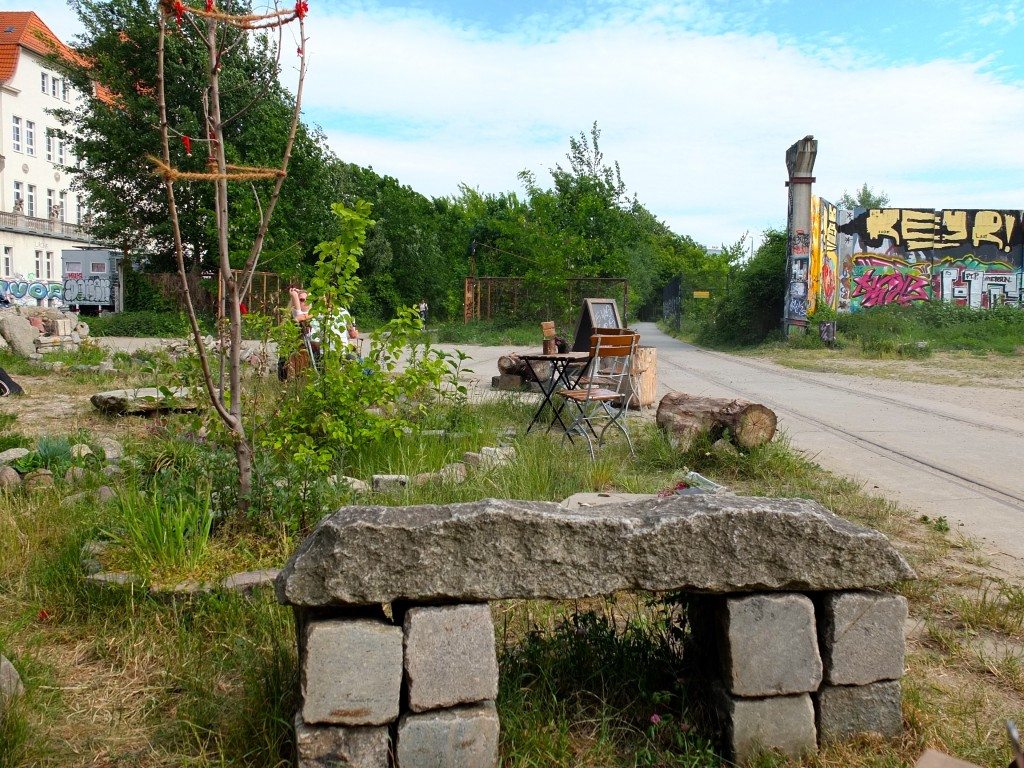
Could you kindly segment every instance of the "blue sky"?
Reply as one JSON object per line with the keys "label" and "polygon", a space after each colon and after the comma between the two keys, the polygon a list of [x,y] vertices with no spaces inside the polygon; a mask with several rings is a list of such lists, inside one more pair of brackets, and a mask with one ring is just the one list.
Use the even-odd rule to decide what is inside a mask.
{"label": "blue sky", "polygon": [[[784,224],[786,205],[784,153],[789,144],[810,133],[819,140],[815,193],[831,199],[866,182],[902,206],[1024,208],[1024,0],[835,0],[683,0],[583,0],[500,2],[457,0],[310,0],[306,119],[322,125],[337,155],[393,176],[430,196],[453,195],[462,183],[488,193],[520,189],[516,172],[529,169],[544,183],[548,170],[564,158],[569,138],[599,122],[605,158],[620,162],[624,181],[648,208],[678,231],[712,246]],[[77,32],[74,16],[60,0],[37,0],[36,10],[64,38]]]}

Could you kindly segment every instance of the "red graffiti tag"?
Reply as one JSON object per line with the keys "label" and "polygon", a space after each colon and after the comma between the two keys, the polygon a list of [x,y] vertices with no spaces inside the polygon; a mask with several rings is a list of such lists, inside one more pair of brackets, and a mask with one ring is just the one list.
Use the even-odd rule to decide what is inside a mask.
{"label": "red graffiti tag", "polygon": [[887,272],[877,273],[874,269],[854,278],[854,288],[852,296],[861,298],[861,306],[868,307],[897,303],[901,305],[907,305],[915,301],[928,301],[930,298],[927,292],[928,282],[926,278],[913,274],[905,274],[898,272]]}

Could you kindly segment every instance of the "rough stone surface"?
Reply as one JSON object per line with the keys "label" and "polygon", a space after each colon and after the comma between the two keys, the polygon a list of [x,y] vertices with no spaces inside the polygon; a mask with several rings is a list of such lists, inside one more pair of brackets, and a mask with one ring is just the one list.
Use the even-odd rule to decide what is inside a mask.
{"label": "rough stone surface", "polygon": [[108,486],[104,485],[96,489],[95,494],[97,501],[103,504],[109,503],[117,499],[116,494],[114,490]]}
{"label": "rough stone surface", "polygon": [[116,477],[121,475],[122,473],[121,469],[117,466],[113,465],[107,465],[102,468],[102,473],[108,477]]}
{"label": "rough stone surface", "polygon": [[399,768],[496,768],[498,761],[499,720],[494,704],[490,702],[473,706],[415,714],[405,714],[399,722],[396,751]]}
{"label": "rough stone surface", "polygon": [[882,680],[896,680],[903,676],[905,651],[904,624],[908,615],[907,600],[902,596],[866,591],[827,595],[824,601],[822,641],[826,680],[833,685],[863,685]]}
{"label": "rough stone surface", "polygon": [[13,489],[19,487],[22,481],[20,475],[13,467],[3,465],[0,469],[0,489]]}
{"label": "rough stone surface", "polygon": [[101,572],[88,575],[85,579],[88,582],[101,586],[113,585],[114,586],[132,586],[141,584],[141,579],[135,574],[124,572],[108,571],[110,572]]}
{"label": "rough stone surface", "polygon": [[306,628],[302,669],[303,718],[309,724],[382,725],[398,718],[403,661],[401,628],[373,620],[333,621],[310,621]]}
{"label": "rough stone surface", "polygon": [[365,492],[369,490],[369,485],[363,480],[342,475],[336,475],[328,478],[328,484],[346,486],[351,490],[355,492]]}
{"label": "rough stone surface", "polygon": [[886,737],[898,736],[902,731],[901,683],[894,680],[859,686],[823,686],[817,696],[820,735],[822,741],[842,740],[863,733],[874,732]]}
{"label": "rough stone surface", "polygon": [[115,390],[94,394],[90,399],[93,406],[103,413],[113,415],[142,415],[165,411],[194,411],[199,407],[188,388],[176,388],[170,391],[171,396],[167,397],[161,389],[156,387],[142,387],[144,388]]}
{"label": "rough stone surface", "polygon": [[414,712],[451,707],[456,705],[497,699],[498,672],[492,616],[487,604],[445,607],[422,607],[409,609],[404,618],[405,648],[405,676],[409,707]]}
{"label": "rough stone surface", "polygon": [[570,510],[549,502],[489,500],[444,506],[429,505],[408,507],[347,506],[323,520],[292,556],[276,582],[277,596],[282,603],[306,606],[382,604],[401,599],[411,602],[472,602],[517,598],[567,599],[608,594],[619,590],[733,592],[836,590],[883,584],[914,577],[912,569],[882,534],[834,516],[816,502],[800,499],[771,499],[717,495],[682,496]]}
{"label": "rough stone surface", "polygon": [[84,480],[86,473],[85,469],[81,467],[70,467],[66,472],[64,476],[64,481],[69,484]]}
{"label": "rough stone surface", "polygon": [[15,315],[7,314],[0,318],[0,334],[7,343],[11,351],[18,355],[26,357],[36,353],[35,343],[39,336],[39,329],[33,326],[28,319]]}
{"label": "rough stone surface", "polygon": [[0,464],[9,464],[29,454],[31,450],[21,447],[16,447],[0,452]]}
{"label": "rough stone surface", "polygon": [[515,459],[515,448],[510,446],[503,446],[501,447],[483,447],[480,451],[480,468],[483,469],[508,465]]}
{"label": "rough stone surface", "polygon": [[409,484],[410,480],[409,476],[405,475],[372,475],[371,482],[372,489],[376,492],[389,492],[401,490]]}
{"label": "rough stone surface", "polygon": [[442,483],[460,484],[466,481],[468,474],[467,466],[461,462],[456,462],[445,465],[437,473]]}
{"label": "rough stone surface", "polygon": [[54,483],[53,473],[47,469],[37,469],[23,476],[23,486],[26,491],[37,491],[52,487]]}
{"label": "rough stone surface", "polygon": [[263,570],[237,573],[227,577],[221,582],[222,588],[244,594],[249,594],[260,588],[272,586],[274,581],[280,573],[280,569],[265,569]]}
{"label": "rough stone surface", "polygon": [[478,468],[481,464],[481,454],[476,452],[464,452],[462,463],[471,468]]}
{"label": "rough stone surface", "polygon": [[102,450],[106,461],[113,463],[117,463],[122,459],[124,451],[122,445],[115,439],[107,437],[102,437],[97,440],[97,444]]}
{"label": "rough stone surface", "polygon": [[354,727],[318,726],[306,724],[299,713],[295,719],[296,752],[298,768],[389,768],[389,729],[385,727]]}
{"label": "rough stone surface", "polygon": [[518,391],[522,389],[523,383],[523,377],[515,374],[500,374],[492,377],[491,384],[492,388],[507,391]]}
{"label": "rough stone surface", "polygon": [[71,455],[73,459],[79,459],[93,454],[92,449],[86,444],[78,444],[71,446]]}
{"label": "rough stone surface", "polygon": [[734,698],[720,691],[716,698],[723,724],[726,751],[740,764],[747,762],[763,749],[776,749],[789,756],[797,758],[803,755],[815,753],[817,749],[817,738],[814,707],[809,694],[753,699]]}
{"label": "rough stone surface", "polygon": [[796,594],[765,595],[761,594],[724,600],[721,614],[723,634],[724,678],[731,693],[738,696],[759,697],[810,692],[818,689],[822,679],[822,663],[818,650],[814,605],[807,596]]}
{"label": "rough stone surface", "polygon": [[24,695],[24,688],[19,673],[12,663],[5,657],[0,654],[0,712],[2,712],[4,703]]}

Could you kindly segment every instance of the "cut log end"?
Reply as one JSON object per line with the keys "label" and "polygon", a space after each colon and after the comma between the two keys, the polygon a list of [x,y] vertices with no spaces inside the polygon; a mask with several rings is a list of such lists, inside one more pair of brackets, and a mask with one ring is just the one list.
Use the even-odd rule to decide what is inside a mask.
{"label": "cut log end", "polygon": [[746,451],[769,442],[774,438],[777,425],[777,415],[766,406],[742,400],[691,396],[684,393],[673,392],[666,395],[658,406],[657,422],[669,438],[671,444],[680,450],[687,451],[701,434],[708,433],[713,441],[727,429],[733,443]]}

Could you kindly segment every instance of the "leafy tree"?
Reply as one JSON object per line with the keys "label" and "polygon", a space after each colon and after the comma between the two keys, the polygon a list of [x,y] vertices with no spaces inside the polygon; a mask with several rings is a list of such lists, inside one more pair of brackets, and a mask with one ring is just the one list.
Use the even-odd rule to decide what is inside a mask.
{"label": "leafy tree", "polygon": [[853,210],[856,208],[863,208],[867,209],[876,208],[884,208],[888,206],[890,202],[889,196],[881,190],[876,192],[868,187],[867,183],[864,183],[862,187],[856,191],[855,197],[845,190],[839,201],[837,207],[848,210]]}
{"label": "leafy tree", "polygon": [[[63,136],[78,164],[68,167],[74,188],[83,192],[92,213],[91,234],[116,245],[126,254],[148,254],[155,269],[174,269],[174,239],[159,178],[150,172],[147,156],[160,156],[159,111],[156,98],[157,0],[69,0],[85,31],[73,44],[81,57],[75,61],[53,60],[87,98],[83,106],[54,111],[66,127]],[[231,163],[260,166],[273,163],[289,131],[293,99],[279,83],[276,45],[268,36],[259,36],[225,49],[221,66],[221,98],[225,114],[239,116],[224,127],[225,154]],[[294,271],[304,259],[311,259],[314,245],[335,235],[338,224],[329,207],[336,198],[339,179],[322,133],[299,126],[288,181],[282,192],[279,215],[265,237],[266,262],[282,272]],[[174,136],[171,160],[184,171],[205,171],[203,97],[209,62],[204,46],[190,45],[183,34],[174,33],[166,41],[165,83],[169,128]],[[176,192],[186,263],[191,272],[217,264],[214,190],[207,184],[181,184]],[[238,268],[245,262],[260,214],[257,196],[266,196],[273,183],[258,180],[251,185],[236,185],[229,191],[229,206],[237,229],[232,240],[232,264]],[[247,13],[249,0],[224,0],[216,5],[223,13]]]}
{"label": "leafy tree", "polygon": [[710,314],[698,335],[699,342],[716,345],[750,345],[760,343],[779,327],[784,303],[787,233],[776,230],[767,230],[761,245],[749,261],[736,267],[727,292],[716,301]]}

